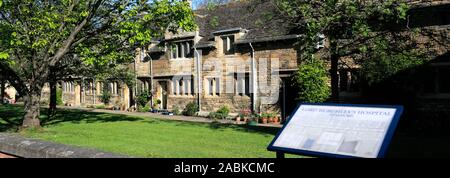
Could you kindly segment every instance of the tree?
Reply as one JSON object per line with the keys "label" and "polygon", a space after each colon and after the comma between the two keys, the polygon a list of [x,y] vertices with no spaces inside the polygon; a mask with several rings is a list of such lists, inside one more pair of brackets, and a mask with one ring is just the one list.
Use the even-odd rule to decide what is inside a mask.
{"label": "tree", "polygon": [[[302,58],[308,58],[317,52],[316,45],[321,40],[319,36],[324,35],[329,44],[327,48],[331,66],[330,72],[331,80],[332,99],[339,99],[338,82],[339,78],[338,73],[338,65],[341,58],[350,56],[355,57],[355,56],[376,57],[373,55],[382,50],[390,50],[377,45],[373,45],[375,41],[383,44],[382,46],[388,46],[390,42],[381,39],[386,37],[386,33],[392,32],[395,25],[406,19],[407,11],[409,7],[405,1],[398,1],[390,0],[386,1],[374,0],[367,0],[363,1],[357,0],[325,0],[321,1],[315,0],[281,0],[276,3],[280,10],[282,15],[288,18],[292,25],[296,27],[296,31],[304,35],[299,42],[302,47]],[[374,52],[371,54],[367,53]]]}
{"label": "tree", "polygon": [[11,0],[2,0],[0,10],[0,32],[2,36],[0,43],[0,69],[8,73],[8,80],[24,98],[25,112],[22,128],[35,128],[40,127],[39,114],[39,102],[43,85],[50,80],[51,69],[66,58],[76,57],[82,60],[84,64],[89,65],[131,61],[134,53],[131,53],[135,47],[142,46],[154,38],[162,37],[167,30],[174,32],[180,29],[191,30],[195,27],[193,19],[193,14],[188,2],[177,0],[156,0],[152,1],[138,0],[63,0],[57,1],[25,0],[21,1]]}

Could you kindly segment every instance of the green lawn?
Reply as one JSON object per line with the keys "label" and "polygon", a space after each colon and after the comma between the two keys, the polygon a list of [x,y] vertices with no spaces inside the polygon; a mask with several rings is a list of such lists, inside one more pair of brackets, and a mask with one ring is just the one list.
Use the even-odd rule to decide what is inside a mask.
{"label": "green lawn", "polygon": [[[259,128],[243,126],[216,124],[196,123],[162,120],[152,118],[136,117],[131,117],[122,115],[95,113],[73,110],[59,110],[54,118],[49,119],[43,114],[47,111],[44,108],[41,112],[44,127],[43,131],[37,131],[21,133],[25,136],[42,139],[54,142],[85,147],[94,148],[105,151],[140,157],[160,157],[181,158],[196,157],[245,158],[274,157],[275,153],[267,151],[266,148],[276,133],[278,129],[268,128]],[[14,132],[20,124],[22,113],[22,107],[8,105],[10,106],[0,106],[0,132]]]}

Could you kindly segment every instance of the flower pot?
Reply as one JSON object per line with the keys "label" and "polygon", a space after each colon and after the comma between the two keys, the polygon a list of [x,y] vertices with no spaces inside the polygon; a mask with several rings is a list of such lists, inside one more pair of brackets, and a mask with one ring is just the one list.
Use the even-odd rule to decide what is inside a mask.
{"label": "flower pot", "polygon": [[269,118],[268,119],[268,123],[273,123],[274,121],[275,120],[271,117]]}
{"label": "flower pot", "polygon": [[236,118],[236,122],[238,125],[241,121],[241,117],[239,116],[237,117]]}
{"label": "flower pot", "polygon": [[280,120],[279,117],[275,117],[274,119],[274,123],[277,124],[279,124]]}
{"label": "flower pot", "polygon": [[268,123],[268,119],[266,118],[262,118],[262,122],[263,124],[267,124]]}

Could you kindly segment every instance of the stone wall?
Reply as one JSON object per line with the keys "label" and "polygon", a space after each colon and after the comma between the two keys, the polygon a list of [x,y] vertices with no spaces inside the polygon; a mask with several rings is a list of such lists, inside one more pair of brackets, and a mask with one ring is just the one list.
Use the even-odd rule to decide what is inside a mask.
{"label": "stone wall", "polygon": [[[214,111],[223,106],[229,106],[232,112],[239,112],[243,106],[251,109],[251,100],[250,96],[240,96],[235,93],[234,88],[235,80],[234,75],[241,72],[249,74],[251,70],[251,47],[247,44],[241,44],[236,46],[236,53],[232,55],[225,55],[221,52],[222,45],[220,45],[221,38],[215,38],[219,41],[214,49],[202,49],[202,75],[201,79],[202,93],[201,98],[203,111]],[[257,77],[259,82],[263,86],[258,90],[258,100],[264,101],[269,97],[278,97],[278,91],[281,86],[279,76],[272,78],[272,75],[279,70],[296,70],[298,63],[297,52],[293,44],[296,40],[288,40],[286,41],[257,43],[253,44],[255,51],[255,56],[258,73]],[[138,77],[144,77],[149,76],[151,72],[154,77],[153,87],[159,87],[158,81],[168,81],[167,85],[168,99],[167,106],[170,111],[174,105],[182,109],[190,102],[196,102],[196,95],[184,96],[177,96],[173,95],[172,86],[172,77],[179,75],[194,77],[195,93],[197,93],[198,82],[196,75],[195,59],[193,57],[180,59],[170,59],[167,53],[152,56],[152,60],[153,71],[149,72],[150,61],[137,61],[136,66]],[[220,82],[220,92],[219,96],[209,96],[207,93],[207,78],[219,78]],[[274,102],[258,102],[258,105],[270,105],[257,108],[270,108],[275,111],[279,110],[278,103]],[[159,89],[153,88],[155,98],[161,98]],[[272,64],[277,66],[276,72],[271,70]],[[227,89],[227,83],[233,85]],[[141,53],[137,53],[139,59]],[[263,66],[268,68],[261,68]]]}

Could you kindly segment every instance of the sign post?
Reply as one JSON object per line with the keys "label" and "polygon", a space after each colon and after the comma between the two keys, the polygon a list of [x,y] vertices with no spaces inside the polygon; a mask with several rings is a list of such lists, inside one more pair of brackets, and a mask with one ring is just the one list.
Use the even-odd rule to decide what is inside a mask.
{"label": "sign post", "polygon": [[284,153],[298,154],[311,156],[324,157],[349,158],[353,157],[370,158],[380,158],[384,157],[393,135],[403,110],[403,106],[369,105],[331,104],[310,104],[306,103],[298,106],[294,114],[289,119],[268,147],[268,151],[275,151],[278,158],[284,158]]}

